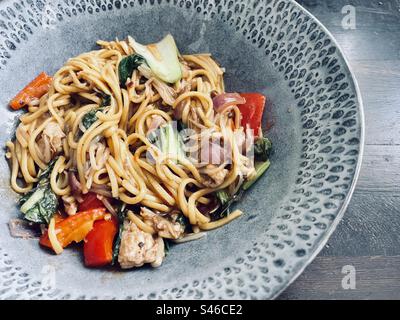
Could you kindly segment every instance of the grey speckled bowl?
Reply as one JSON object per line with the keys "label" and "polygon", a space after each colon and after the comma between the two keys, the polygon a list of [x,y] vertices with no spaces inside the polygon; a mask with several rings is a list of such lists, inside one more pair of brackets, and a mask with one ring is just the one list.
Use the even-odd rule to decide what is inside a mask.
{"label": "grey speckled bowl", "polygon": [[[105,270],[89,270],[84,268],[80,251],[71,249],[56,257],[40,249],[36,240],[11,239],[7,226],[8,219],[17,216],[16,195],[8,188],[9,170],[1,150],[0,167],[2,213],[0,217],[0,298],[118,298],[166,298],[170,299],[231,298],[274,298],[291,283],[322,248],[340,220],[350,199],[359,171],[363,146],[363,112],[357,85],[334,39],[316,19],[294,2],[273,0],[256,1],[240,0],[64,0],[2,0],[0,4],[0,104],[1,146],[12,135],[17,116],[6,107],[10,98],[42,70],[52,74],[70,57],[94,48],[96,39],[123,38],[130,34],[142,42],[153,42],[171,31],[183,52],[211,52],[227,70],[227,88],[231,91],[259,91],[268,96],[270,114],[275,124],[269,134],[275,145],[271,170],[237,205],[247,214],[223,229],[210,232],[205,240],[173,247],[164,265],[159,269],[145,268],[128,272]],[[55,270],[55,288],[45,290],[50,270]]]}

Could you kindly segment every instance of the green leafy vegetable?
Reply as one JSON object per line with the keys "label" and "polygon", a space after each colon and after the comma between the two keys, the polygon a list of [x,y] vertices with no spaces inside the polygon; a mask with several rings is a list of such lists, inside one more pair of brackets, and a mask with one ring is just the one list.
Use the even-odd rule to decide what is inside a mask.
{"label": "green leafy vegetable", "polygon": [[21,206],[27,202],[32,196],[36,191],[36,188],[33,189],[25,194],[26,195],[21,196],[18,202],[18,205]]}
{"label": "green leafy vegetable", "polygon": [[181,224],[184,228],[185,232],[191,227],[190,221],[189,220],[185,215],[181,214],[179,214],[175,221],[176,222]]}
{"label": "green leafy vegetable", "polygon": [[164,39],[157,43],[148,45],[147,46],[140,44],[133,40],[132,45],[135,51],[136,52],[145,59],[147,64],[155,75],[160,79],[167,83],[175,83],[182,79],[182,68],[178,58],[179,54],[174,38],[169,34]]}
{"label": "green leafy vegetable", "polygon": [[221,190],[216,192],[216,196],[221,205],[223,206],[228,203],[231,198],[229,194],[224,190]]}
{"label": "green leafy vegetable", "polygon": [[107,107],[111,105],[111,96],[109,95],[104,94],[103,97],[103,98],[101,106],[103,108]]}
{"label": "green leafy vegetable", "polygon": [[97,112],[101,112],[104,111],[105,108],[111,104],[111,96],[107,95],[105,95],[104,94],[102,103],[100,107],[95,109],[90,110],[89,112],[85,114],[85,115],[82,119],[82,123],[86,130],[87,130],[98,120],[97,113]]}
{"label": "green leafy vegetable", "polygon": [[126,57],[122,59],[119,65],[118,72],[119,70],[119,75],[120,83],[121,87],[125,87],[127,81],[132,75],[133,71],[137,69],[141,64],[145,63],[145,61],[143,57],[139,55],[135,54]]}
{"label": "green leafy vegetable", "polygon": [[123,230],[124,222],[126,218],[127,214],[127,209],[125,204],[121,204],[119,208],[117,213],[119,225],[119,230],[116,238],[114,242],[112,265],[116,265],[115,264],[118,260],[119,251],[121,243],[121,241]]}
{"label": "green leafy vegetable", "polygon": [[21,212],[24,213],[26,220],[37,223],[44,223],[48,224],[54,214],[57,210],[58,206],[58,200],[56,196],[52,191],[51,188],[48,187],[43,189],[39,189],[32,195],[32,199],[37,202],[29,202],[30,198],[21,208]]}
{"label": "green leafy vegetable", "polygon": [[82,119],[82,123],[86,130],[90,128],[98,119],[98,118],[96,115],[98,111],[102,111],[101,108],[96,108],[98,109],[94,109],[85,114],[85,115]]}
{"label": "green leafy vegetable", "polygon": [[170,123],[163,126],[158,130],[152,133],[149,138],[152,144],[153,144],[159,149],[166,155],[171,155],[179,159],[185,159],[184,144],[182,138],[177,129],[174,125]]}
{"label": "green leafy vegetable", "polygon": [[267,138],[258,138],[255,142],[254,148],[255,160],[264,162],[268,160],[272,149],[272,145],[271,141]]}
{"label": "green leafy vegetable", "polygon": [[57,159],[54,159],[42,173],[39,177],[39,181],[36,187],[31,191],[19,199],[19,203],[21,206],[20,211],[24,214],[24,218],[29,221],[36,223],[44,224],[44,223],[48,224],[54,214],[57,210],[58,206],[58,198],[52,190],[50,184],[49,177],[52,170]]}
{"label": "green leafy vegetable", "polygon": [[212,215],[213,220],[218,220],[226,217],[230,215],[230,209],[233,204],[239,201],[242,197],[243,193],[243,189],[242,189],[238,191],[238,193],[233,196],[229,196],[228,194],[229,198],[228,201],[226,201],[224,205],[221,205],[219,209],[215,212]]}
{"label": "green leafy vegetable", "polygon": [[252,180],[248,180],[248,181],[244,183],[243,187],[242,187],[245,191],[251,188],[257,180],[261,178],[264,173],[269,169],[270,165],[270,161],[268,159],[266,162],[262,162],[256,163],[255,167],[256,169],[256,175]]}

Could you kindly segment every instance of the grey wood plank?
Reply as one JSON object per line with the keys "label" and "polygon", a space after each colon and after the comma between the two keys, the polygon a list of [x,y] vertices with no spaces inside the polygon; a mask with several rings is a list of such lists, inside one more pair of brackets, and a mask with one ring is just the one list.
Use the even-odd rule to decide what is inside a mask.
{"label": "grey wood plank", "polygon": [[323,250],[321,255],[347,256],[368,255],[400,255],[400,160],[400,146],[366,145],[363,165],[358,183],[352,199],[343,219],[328,243],[328,247]]}
{"label": "grey wood plank", "polygon": [[365,60],[395,60],[400,58],[400,45],[397,32],[389,30],[388,31],[380,30],[377,28],[372,28],[360,30],[345,30],[341,27],[328,27],[329,31],[334,34],[335,38],[350,61]]}
{"label": "grey wood plank", "polygon": [[366,145],[365,148],[363,163],[360,175],[356,189],[356,193],[380,192],[391,193],[400,195],[400,145],[393,146],[387,145]]}
{"label": "grey wood plank", "polygon": [[371,193],[355,193],[351,201],[351,203],[342,220],[333,235],[329,240],[327,245],[320,255],[325,256],[340,256],[344,255],[349,256],[378,255],[400,255],[400,213],[399,209],[400,201],[400,194]]}
{"label": "grey wood plank", "polygon": [[[318,257],[297,280],[294,284],[279,297],[279,299],[307,299],[311,300],[318,299],[400,299],[400,256],[371,256],[369,257]],[[356,286],[355,290],[344,290],[342,286],[342,281],[346,274],[342,272],[342,268],[347,265],[355,267],[355,282]]]}
{"label": "grey wood plank", "polygon": [[[396,145],[400,144],[400,60],[391,60],[385,61],[368,60],[364,61],[353,61],[350,63],[357,79],[360,87],[364,104],[366,127],[366,144],[373,144]],[[400,30],[396,37],[400,38]],[[399,19],[399,30],[400,28],[400,17]]]}

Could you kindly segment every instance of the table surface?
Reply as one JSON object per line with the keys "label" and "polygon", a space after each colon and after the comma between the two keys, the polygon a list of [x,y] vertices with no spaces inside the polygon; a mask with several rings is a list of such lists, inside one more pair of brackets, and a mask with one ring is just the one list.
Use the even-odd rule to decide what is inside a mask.
{"label": "table surface", "polygon": [[[400,0],[382,1],[360,0],[298,0],[298,2],[313,14],[328,28],[339,43],[348,59],[360,86],[364,104],[366,123],[366,144],[363,165],[358,184],[350,204],[342,221],[322,252],[297,280],[281,295],[279,299],[400,299],[400,153]],[[342,12],[342,8],[347,5],[355,6],[356,29],[346,31],[342,26],[342,19],[346,16]],[[342,268],[349,265],[355,269],[356,289],[344,290],[341,284],[345,274]]]}

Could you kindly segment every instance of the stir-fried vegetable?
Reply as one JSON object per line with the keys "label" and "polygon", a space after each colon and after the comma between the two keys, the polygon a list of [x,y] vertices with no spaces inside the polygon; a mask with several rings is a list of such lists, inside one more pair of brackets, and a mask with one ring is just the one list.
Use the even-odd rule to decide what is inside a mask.
{"label": "stir-fried vegetable", "polygon": [[116,218],[112,218],[111,220],[100,220],[95,222],[92,230],[88,234],[85,239],[84,246],[84,255],[85,265],[88,267],[100,267],[105,266],[111,264],[113,257],[113,242],[118,230],[118,222]]}
{"label": "stir-fried vegetable", "polygon": [[39,177],[39,181],[36,187],[25,195],[18,201],[21,206],[20,211],[24,214],[24,218],[27,220],[35,223],[48,224],[50,220],[54,214],[57,210],[58,206],[58,200],[56,195],[52,190],[50,185],[49,176],[54,165],[57,159],[54,159],[42,173]]}
{"label": "stir-fried vegetable", "polygon": [[11,100],[10,105],[12,109],[17,110],[27,105],[34,100],[40,98],[47,93],[50,87],[52,81],[52,77],[48,76],[46,73],[42,72],[31,82],[22,90]]}
{"label": "stir-fried vegetable", "polygon": [[[220,208],[215,212],[214,216],[217,215],[217,218],[221,218],[225,217],[230,214],[230,208],[233,204],[241,199],[243,192],[248,190],[254,185],[256,181],[260,179],[263,175],[270,167],[270,162],[268,159],[272,146],[271,142],[266,138],[259,138],[259,145],[255,146],[256,152],[255,156],[258,161],[255,163],[256,175],[252,179],[245,182],[242,186],[238,193],[231,197],[224,189],[215,193],[216,197],[220,204]],[[262,159],[266,159],[265,161]]]}
{"label": "stir-fried vegetable", "polygon": [[257,93],[244,93],[240,94],[247,102],[238,106],[241,112],[242,118],[242,126],[245,128],[249,127],[249,128],[254,130],[254,136],[261,136],[261,123],[265,106],[266,101],[266,97],[261,94]]}
{"label": "stir-fried vegetable", "polygon": [[246,101],[242,96],[237,93],[223,93],[213,98],[213,106],[215,111],[219,113],[222,113],[227,108],[235,105],[238,106],[246,103]]}
{"label": "stir-fried vegetable", "polygon": [[179,133],[176,127],[171,123],[167,123],[169,124],[163,126],[158,130],[154,132],[150,135],[150,141],[160,150],[166,155],[170,155],[177,159],[185,159],[184,145],[182,137]]}
{"label": "stir-fried vegetable", "polygon": [[[78,213],[65,219],[58,221],[55,225],[55,231],[59,244],[64,248],[73,242],[79,243],[79,242],[83,241],[88,234],[92,230],[95,221],[104,219],[106,212],[105,208],[100,208]],[[40,243],[41,245],[49,248],[53,248],[50,241],[48,232],[45,232],[40,239]]]}
{"label": "stir-fried vegetable", "polygon": [[254,151],[255,159],[258,161],[264,161],[264,162],[268,160],[272,149],[272,144],[270,140],[268,138],[262,137],[263,138],[258,138],[255,142],[254,147]]}
{"label": "stir-fried vegetable", "polygon": [[52,191],[48,184],[44,185],[40,185],[24,204],[22,205],[20,210],[24,215],[25,219],[37,223],[44,223],[48,224],[52,216],[56,211],[58,207],[58,200],[56,196]]}
{"label": "stir-fried vegetable", "polygon": [[244,183],[243,188],[245,191],[251,188],[257,180],[261,178],[264,173],[269,169],[270,165],[270,161],[268,160],[265,162],[257,162],[255,166],[257,174],[256,175],[253,179],[249,180],[248,181]]}
{"label": "stir-fried vegetable", "polygon": [[170,34],[158,43],[145,46],[136,42],[135,40],[131,39],[131,44],[138,55],[139,55],[145,59],[147,64],[155,75],[160,79],[168,83],[175,83],[182,79],[182,72],[181,65],[178,58],[179,54],[174,38]]}
{"label": "stir-fried vegetable", "polygon": [[145,63],[145,61],[143,57],[139,55],[135,54],[133,54],[122,59],[120,63],[118,68],[119,74],[119,78],[121,87],[125,87],[126,84],[128,79],[132,76],[133,71],[137,69],[141,64]]}
{"label": "stir-fried vegetable", "polygon": [[222,206],[226,205],[229,201],[231,198],[231,196],[225,190],[221,190],[221,191],[216,192],[216,196],[218,200],[221,205]]}
{"label": "stir-fried vegetable", "polygon": [[97,114],[99,112],[103,112],[105,108],[111,104],[111,97],[107,95],[106,94],[103,98],[103,100],[101,106],[98,108],[93,109],[91,110],[87,113],[85,115],[82,119],[82,123],[84,127],[86,130],[90,128],[98,119]]}
{"label": "stir-fried vegetable", "polygon": [[224,205],[220,205],[220,207],[214,212],[210,215],[213,217],[213,220],[218,220],[226,217],[230,215],[231,211],[230,210],[233,204],[240,201],[243,195],[243,188],[242,188],[234,195],[229,197],[229,199]]}
{"label": "stir-fried vegetable", "polygon": [[97,115],[97,112],[102,112],[103,110],[103,108],[97,108],[95,109],[94,109],[85,114],[85,115],[82,119],[82,123],[84,127],[86,130],[90,128],[98,119]]}
{"label": "stir-fried vegetable", "polygon": [[185,231],[185,232],[191,227],[189,219],[184,215],[183,214],[179,214],[176,219],[175,222],[176,222],[180,223],[183,227]]}
{"label": "stir-fried vegetable", "polygon": [[114,244],[111,264],[114,265],[118,260],[119,250],[120,248],[124,222],[126,218],[127,214],[127,209],[125,204],[124,204],[119,207],[117,214],[118,218],[118,233],[115,239]]}
{"label": "stir-fried vegetable", "polygon": [[94,209],[103,208],[105,207],[102,201],[98,199],[97,194],[91,192],[84,195],[82,203],[79,204],[79,211],[81,212],[90,210]]}

